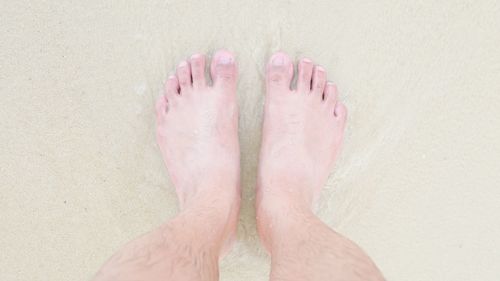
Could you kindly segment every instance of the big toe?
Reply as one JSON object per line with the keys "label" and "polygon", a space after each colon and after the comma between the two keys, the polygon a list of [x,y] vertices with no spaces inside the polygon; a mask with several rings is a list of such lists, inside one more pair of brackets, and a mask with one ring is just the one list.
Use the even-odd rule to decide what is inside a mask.
{"label": "big toe", "polygon": [[237,72],[237,68],[235,59],[234,55],[230,52],[226,50],[218,50],[213,57],[210,68],[214,87],[218,87],[233,90],[236,88]]}
{"label": "big toe", "polygon": [[278,52],[272,55],[267,65],[266,82],[268,89],[273,90],[289,90],[293,74],[293,65],[291,60],[289,56],[282,52]]}

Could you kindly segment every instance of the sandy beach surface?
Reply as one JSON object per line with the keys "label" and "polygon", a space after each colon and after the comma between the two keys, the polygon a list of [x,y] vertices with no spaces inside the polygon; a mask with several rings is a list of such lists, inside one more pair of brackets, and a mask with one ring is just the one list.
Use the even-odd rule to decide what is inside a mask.
{"label": "sandy beach surface", "polygon": [[178,209],[175,194],[155,144],[154,103],[165,79],[177,62],[196,52],[211,53],[224,46],[237,54],[240,71],[239,91],[243,203],[236,246],[221,263],[221,280],[268,280],[269,258],[257,240],[254,215],[254,190],[264,97],[264,64],[272,52],[282,49],[295,58],[309,57],[327,69],[330,80],[336,82],[349,110],[347,136],[336,170],[331,174],[317,213],[330,226],[360,244],[374,260],[389,280],[423,281],[464,280],[498,281],[500,272],[500,2],[491,0],[475,1],[221,1],[3,1],[0,9],[0,280],[61,281],[89,281],[101,264],[121,245],[174,216]]}

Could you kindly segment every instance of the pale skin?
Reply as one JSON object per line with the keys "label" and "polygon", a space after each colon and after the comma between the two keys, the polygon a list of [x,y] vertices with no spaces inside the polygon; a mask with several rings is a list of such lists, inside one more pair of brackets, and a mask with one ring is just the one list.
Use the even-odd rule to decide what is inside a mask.
{"label": "pale skin", "polygon": [[[205,79],[206,57],[198,53],[179,64],[174,75],[168,78],[165,84],[165,94],[160,97],[156,105],[158,145],[179,199],[181,210],[177,217],[127,244],[105,263],[95,277],[94,281],[218,280],[218,261],[228,250],[235,237],[240,203],[240,156],[238,138],[238,112],[236,93],[238,71],[234,55],[225,49],[215,53],[208,68],[213,81],[210,86]],[[285,53],[277,52],[270,58],[266,71],[266,99],[257,188],[257,228],[263,244],[270,254],[272,262],[270,280],[384,280],[381,273],[367,255],[355,244],[331,229],[314,215],[311,208],[332,169],[343,138],[347,109],[339,100],[335,85],[327,81],[325,69],[304,58],[298,62],[297,87],[291,90],[290,84],[293,77],[293,63]]]}

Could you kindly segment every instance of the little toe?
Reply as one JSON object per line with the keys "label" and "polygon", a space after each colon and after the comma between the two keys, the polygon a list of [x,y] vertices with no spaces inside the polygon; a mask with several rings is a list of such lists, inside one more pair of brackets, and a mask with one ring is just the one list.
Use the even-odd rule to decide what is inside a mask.
{"label": "little toe", "polygon": [[282,52],[278,52],[272,55],[267,65],[266,82],[267,87],[271,91],[277,90],[280,92],[286,92],[282,90],[290,91],[290,84],[292,79],[293,73],[293,67],[292,62],[288,55]]}
{"label": "little toe", "polygon": [[191,76],[191,72],[189,63],[185,61],[182,61],[177,67],[177,77],[180,87],[180,91],[181,95],[182,93],[187,91],[191,88],[192,84]]}
{"label": "little toe", "polygon": [[190,64],[192,80],[193,88],[196,88],[195,89],[204,87],[206,85],[205,76],[205,56],[201,54],[196,54],[190,57]]}
{"label": "little toe", "polygon": [[210,68],[214,87],[217,87],[233,91],[236,89],[237,79],[237,68],[236,64],[235,57],[232,53],[226,50],[218,50],[213,57]]}
{"label": "little toe", "polygon": [[298,66],[297,88],[297,91],[307,93],[309,93],[311,89],[311,81],[313,69],[313,65],[311,60],[307,59],[303,59],[299,61]]}
{"label": "little toe", "polygon": [[326,72],[324,68],[320,66],[315,66],[313,70],[312,79],[312,84],[311,91],[313,94],[322,95],[324,91],[326,80]]}
{"label": "little toe", "polygon": [[337,120],[338,120],[343,126],[345,122],[347,117],[347,109],[345,105],[341,102],[337,102],[335,106],[334,114]]}

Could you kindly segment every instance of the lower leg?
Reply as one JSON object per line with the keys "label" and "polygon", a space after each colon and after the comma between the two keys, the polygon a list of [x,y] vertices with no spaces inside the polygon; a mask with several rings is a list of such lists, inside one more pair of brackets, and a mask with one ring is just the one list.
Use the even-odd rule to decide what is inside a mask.
{"label": "lower leg", "polygon": [[[95,277],[95,281],[120,280],[124,281],[129,280],[218,280],[218,263],[220,255],[225,249],[233,236],[237,218],[238,197],[230,199],[220,193],[216,196],[212,195],[202,195],[192,199],[183,211],[176,217],[155,230],[140,237],[127,244],[106,263]],[[231,206],[228,202],[233,202]]]}
{"label": "lower leg", "polygon": [[272,258],[271,280],[348,280],[352,281],[359,280],[383,280],[381,273],[367,255],[354,243],[331,229],[317,218],[310,209],[308,204],[299,199],[283,199],[276,200],[268,198],[266,200],[262,200],[258,210],[258,226],[261,237]]}

